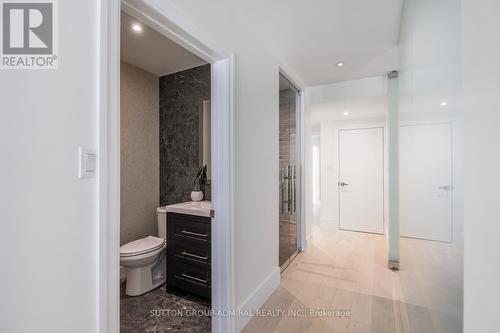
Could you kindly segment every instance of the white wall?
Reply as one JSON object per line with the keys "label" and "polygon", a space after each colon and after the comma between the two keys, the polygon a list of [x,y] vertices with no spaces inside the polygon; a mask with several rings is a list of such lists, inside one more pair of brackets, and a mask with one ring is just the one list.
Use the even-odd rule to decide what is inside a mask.
{"label": "white wall", "polygon": [[[338,216],[339,209],[338,204],[338,188],[337,184],[339,171],[338,140],[338,130],[342,128],[359,128],[377,126],[385,127],[385,117],[387,106],[386,96],[387,86],[386,77],[381,76],[349,81],[326,85],[310,87],[306,89],[307,108],[311,113],[311,120],[312,126],[320,127],[321,180],[321,194],[320,227],[327,230],[337,230],[339,225]],[[349,111],[349,117],[343,116],[345,111]]]}
{"label": "white wall", "polygon": [[2,177],[0,189],[0,278],[3,287],[0,305],[0,331],[12,333],[23,332],[94,332],[96,328],[96,194],[97,188],[95,179],[78,180],[77,149],[79,145],[92,148],[97,147],[98,29],[99,24],[98,1],[74,1],[59,1],[59,70],[0,70],[0,150],[2,154],[0,169]]}
{"label": "white wall", "polygon": [[500,286],[500,267],[498,259],[500,251],[500,222],[498,189],[500,188],[500,152],[498,145],[500,137],[500,52],[500,3],[496,0],[485,0],[480,2],[473,0],[463,0],[464,62],[465,124],[465,250],[464,285],[464,332],[498,332],[500,328],[500,308],[499,304]]}
{"label": "white wall", "polygon": [[[307,107],[307,101],[304,102],[304,148],[304,190],[303,192],[305,197],[303,201],[305,204],[304,211],[305,209],[305,230],[306,248],[311,240],[313,229],[313,225],[315,224],[314,217],[314,210],[312,196],[312,183],[313,179],[312,174],[312,126],[311,111]],[[307,96],[302,95],[305,99]],[[306,251],[307,249],[301,249]]]}
{"label": "white wall", "polygon": [[[341,129],[356,128],[385,127],[385,119],[381,117],[363,120],[341,121],[332,121],[324,122],[321,127],[321,180],[322,184],[321,191],[321,208],[320,227],[324,229],[333,230],[337,230],[339,225],[339,193],[337,184],[339,180],[339,149],[338,131]],[[386,135],[384,134],[384,140]]]}
{"label": "white wall", "polygon": [[[338,190],[337,186],[339,170],[338,133],[339,129],[352,128],[363,128],[376,126],[386,128],[385,117],[377,117],[364,120],[326,121],[321,125],[321,199],[321,212],[320,227],[328,229],[337,229],[339,224],[338,217],[339,211]],[[442,116],[422,117],[406,117],[401,124],[419,124],[439,122],[449,122],[452,124],[453,158],[453,173],[455,192],[457,192],[453,199],[454,220],[453,231],[453,238],[457,245],[462,246],[463,232],[463,196],[460,194],[463,189],[463,120],[459,118],[443,115]],[[385,147],[385,164],[386,180],[387,176],[388,155],[387,147]],[[387,145],[388,134],[386,129],[384,132],[384,139]],[[385,184],[386,188],[385,192],[385,199],[386,205],[388,200],[387,195],[387,184]],[[384,223],[387,223],[387,207],[385,207],[386,211]]]}

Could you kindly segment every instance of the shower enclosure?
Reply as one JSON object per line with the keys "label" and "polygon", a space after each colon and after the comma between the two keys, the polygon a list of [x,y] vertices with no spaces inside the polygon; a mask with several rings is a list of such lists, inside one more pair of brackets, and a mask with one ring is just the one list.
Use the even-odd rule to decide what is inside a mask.
{"label": "shower enclosure", "polygon": [[279,158],[280,165],[279,200],[280,204],[279,225],[279,264],[282,271],[287,267],[300,250],[300,227],[301,207],[300,168],[301,164],[300,153],[300,97],[300,91],[284,76],[280,73],[279,88]]}

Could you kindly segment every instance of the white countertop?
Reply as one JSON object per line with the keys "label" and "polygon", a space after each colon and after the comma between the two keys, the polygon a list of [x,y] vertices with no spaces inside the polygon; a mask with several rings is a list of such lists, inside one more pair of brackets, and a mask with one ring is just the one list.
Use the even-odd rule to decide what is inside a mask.
{"label": "white countertop", "polygon": [[199,201],[197,202],[192,201],[170,205],[159,208],[167,212],[171,212],[175,213],[191,215],[206,217],[212,217],[212,205],[211,201]]}

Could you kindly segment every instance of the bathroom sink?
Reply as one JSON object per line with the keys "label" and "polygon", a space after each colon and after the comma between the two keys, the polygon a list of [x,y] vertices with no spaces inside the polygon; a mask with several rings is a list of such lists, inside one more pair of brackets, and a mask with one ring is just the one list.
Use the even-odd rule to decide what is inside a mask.
{"label": "bathroom sink", "polygon": [[169,212],[184,214],[191,215],[207,217],[212,217],[212,205],[211,201],[201,201],[195,202],[191,201],[177,204],[169,205],[165,207],[166,211]]}
{"label": "bathroom sink", "polygon": [[209,212],[212,208],[212,205],[210,201],[199,201],[197,202],[189,202],[184,204],[184,207],[186,207],[194,209],[209,210]]}

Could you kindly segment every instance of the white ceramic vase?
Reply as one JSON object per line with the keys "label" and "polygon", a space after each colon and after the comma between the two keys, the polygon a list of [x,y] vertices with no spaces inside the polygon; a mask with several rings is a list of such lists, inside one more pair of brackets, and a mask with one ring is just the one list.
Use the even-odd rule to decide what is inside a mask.
{"label": "white ceramic vase", "polygon": [[204,196],[202,191],[192,191],[191,193],[191,197],[192,201],[199,201],[203,200],[203,196]]}

